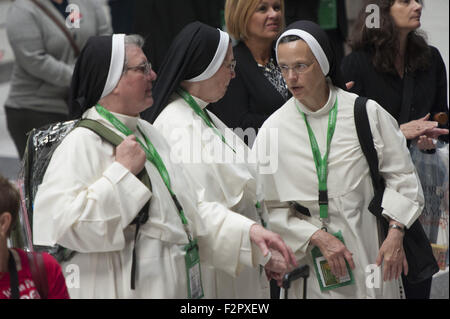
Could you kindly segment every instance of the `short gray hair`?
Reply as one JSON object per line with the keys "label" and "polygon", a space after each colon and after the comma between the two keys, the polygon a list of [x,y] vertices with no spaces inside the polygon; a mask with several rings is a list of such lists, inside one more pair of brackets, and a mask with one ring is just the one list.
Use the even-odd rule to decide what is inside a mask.
{"label": "short gray hair", "polygon": [[128,60],[126,52],[127,47],[130,46],[136,46],[142,49],[144,45],[145,41],[143,37],[137,34],[132,34],[130,35],[125,35],[124,39],[125,49],[125,55],[124,62],[123,71],[125,71],[127,64]]}

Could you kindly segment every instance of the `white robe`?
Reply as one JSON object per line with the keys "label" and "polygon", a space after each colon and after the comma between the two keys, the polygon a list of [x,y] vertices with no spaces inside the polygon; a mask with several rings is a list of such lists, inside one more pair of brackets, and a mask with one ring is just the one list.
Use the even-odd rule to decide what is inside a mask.
{"label": "white robe", "polygon": [[[36,196],[33,220],[33,240],[35,245],[52,245],[56,243],[77,252],[73,258],[62,265],[69,282],[69,292],[72,298],[187,298],[186,272],[183,247],[189,242],[175,206],[163,181],[154,165],[147,161],[145,165],[152,184],[152,192],[129,171],[115,160],[114,147],[91,130],[82,127],[72,130],[54,152]],[[143,139],[137,128],[137,124],[157,149],[169,173],[173,190],[183,207],[193,236],[199,239],[201,262],[206,261],[233,275],[237,273],[241,267],[257,265],[261,257],[258,251],[252,251],[248,231],[252,223],[238,214],[215,214],[217,204],[202,200],[202,188],[186,175],[183,166],[170,162],[169,147],[164,138],[147,122],[138,118],[113,113],[139,137]],[[131,266],[135,227],[128,225],[150,198],[149,221],[141,226],[137,244],[137,259],[136,290],[130,290]],[[97,120],[120,135],[125,136],[98,114],[94,107],[84,113],[83,117]],[[203,214],[204,209],[214,213],[209,215]]]}
{"label": "white robe", "polygon": [[[295,105],[295,97],[291,98],[264,123],[256,139],[253,150],[261,162],[267,162],[261,167],[271,174],[261,174],[267,202],[272,230],[279,233],[293,250],[301,265],[306,263],[311,267],[307,293],[307,298],[399,298],[399,281],[383,282],[382,273],[373,272],[379,248],[376,218],[366,209],[373,196],[373,189],[368,165],[360,146],[355,127],[353,111],[354,102],[357,96],[331,86],[330,94],[326,106],[313,113],[298,101],[298,105],[305,114],[314,133],[322,156],[326,150],[328,115],[337,97],[338,102],[337,121],[328,159],[328,176],[329,218],[328,231],[333,234],[341,229],[346,246],[352,253],[356,267],[353,271],[355,284],[328,291],[321,292],[312,262],[310,238],[321,226],[319,219],[318,190],[318,180],[305,121]],[[382,203],[383,215],[396,220],[409,227],[419,216],[423,207],[423,193],[417,176],[406,146],[406,141],[395,120],[376,102],[369,100],[367,106],[369,120],[379,160],[379,171],[386,181],[386,187]],[[288,201],[295,201],[309,209],[311,217],[306,217],[287,208]],[[289,291],[290,298],[302,296],[303,280],[297,280]],[[279,154],[272,163],[266,161],[266,157],[271,151],[271,146]],[[271,143],[267,137],[278,134],[277,143]]]}
{"label": "white robe", "polygon": [[[255,168],[246,159],[250,149],[244,144],[240,138],[229,129],[213,114],[207,111],[217,128],[225,138],[229,146],[224,144],[221,139],[194,111],[182,98],[175,94],[173,94],[169,103],[154,122],[154,126],[161,132],[171,146],[171,156],[185,163],[187,173],[205,188],[205,198],[211,202],[216,202],[225,214],[235,212],[243,215],[258,223],[263,219],[268,220],[267,213],[262,212],[260,217],[255,207],[256,201],[262,199],[257,197],[257,185]],[[269,287],[264,270],[257,267],[243,267],[236,279],[228,274],[212,267],[202,267],[202,274],[205,284],[206,298],[269,298]],[[200,107],[204,109],[208,103],[194,97]],[[214,214],[211,210],[205,213]],[[231,149],[235,149],[236,153]]]}

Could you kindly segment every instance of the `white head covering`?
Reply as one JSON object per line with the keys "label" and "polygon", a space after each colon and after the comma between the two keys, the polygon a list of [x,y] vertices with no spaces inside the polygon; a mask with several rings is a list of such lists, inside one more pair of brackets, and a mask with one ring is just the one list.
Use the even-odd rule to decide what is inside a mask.
{"label": "white head covering", "polygon": [[190,82],[197,82],[205,80],[211,78],[218,70],[222,64],[225,58],[227,51],[229,43],[229,37],[228,33],[224,32],[219,29],[220,34],[220,38],[218,47],[212,60],[206,69],[199,75],[193,78],[185,81]]}
{"label": "white head covering", "polygon": [[303,30],[295,29],[291,29],[284,32],[279,38],[276,43],[276,51],[277,63],[278,61],[278,48],[280,41],[283,37],[291,35],[295,35],[299,37],[307,43],[318,62],[324,75],[327,76],[330,70],[329,62],[326,55],[321,46],[318,42],[315,37],[314,37],[309,33]]}
{"label": "white head covering", "polygon": [[122,74],[125,57],[125,46],[124,42],[125,34],[114,34],[112,41],[112,50],[110,63],[109,70],[106,82],[100,99],[106,96],[111,93],[118,83]]}

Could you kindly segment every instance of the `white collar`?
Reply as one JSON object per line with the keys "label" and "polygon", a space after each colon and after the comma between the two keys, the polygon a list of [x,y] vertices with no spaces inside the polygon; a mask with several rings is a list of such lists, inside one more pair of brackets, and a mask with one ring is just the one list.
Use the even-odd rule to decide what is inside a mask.
{"label": "white collar", "polygon": [[[137,129],[138,122],[140,118],[139,116],[130,116],[119,113],[108,111],[112,114],[119,120],[124,124],[131,130],[136,133]],[[106,124],[110,126],[112,125],[109,121],[105,119],[99,114],[94,106],[90,108],[83,114],[82,118],[88,118],[96,120],[102,123],[102,124]]]}
{"label": "white collar", "polygon": [[332,107],[333,107],[337,97],[337,92],[335,87],[329,82],[328,81],[329,91],[329,96],[327,101],[323,107],[316,111],[311,110],[299,101],[294,98],[295,104],[299,107],[301,111],[305,113],[306,115],[314,117],[319,117],[325,114],[328,114]]}
{"label": "white collar", "polygon": [[195,101],[199,106],[203,111],[209,103],[204,101],[201,99],[195,96],[191,95]]}

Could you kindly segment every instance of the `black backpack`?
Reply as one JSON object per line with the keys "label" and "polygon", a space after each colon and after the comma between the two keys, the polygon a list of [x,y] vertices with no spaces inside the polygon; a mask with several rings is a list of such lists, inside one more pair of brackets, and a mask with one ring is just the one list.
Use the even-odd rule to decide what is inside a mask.
{"label": "black backpack", "polygon": [[[374,145],[366,108],[366,103],[368,99],[363,97],[358,97],[355,102],[354,117],[358,138],[363,152],[369,165],[374,191],[374,196],[368,207],[369,211],[377,218],[379,231],[381,232],[379,237],[383,240],[386,236],[388,231],[388,222],[382,215],[383,209],[381,205],[385,188],[385,182],[378,169],[378,158]],[[418,283],[431,277],[440,270],[433,254],[431,245],[425,232],[418,218],[409,229],[405,229],[403,244],[408,264],[408,274],[406,277],[411,284]]]}

